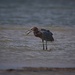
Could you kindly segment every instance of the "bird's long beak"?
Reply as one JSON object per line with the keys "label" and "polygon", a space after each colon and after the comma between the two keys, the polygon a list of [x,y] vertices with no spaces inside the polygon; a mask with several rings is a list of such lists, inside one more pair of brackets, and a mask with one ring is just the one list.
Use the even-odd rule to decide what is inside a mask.
{"label": "bird's long beak", "polygon": [[28,30],[26,33],[26,35],[27,35],[32,32],[32,30]]}

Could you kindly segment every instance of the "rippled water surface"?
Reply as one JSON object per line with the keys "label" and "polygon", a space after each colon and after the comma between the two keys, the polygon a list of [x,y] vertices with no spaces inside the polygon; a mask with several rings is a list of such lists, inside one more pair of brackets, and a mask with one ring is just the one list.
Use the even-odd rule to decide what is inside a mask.
{"label": "rippled water surface", "polygon": [[0,25],[26,25],[24,26],[31,25],[41,25],[43,26],[48,25],[46,26],[52,25],[56,25],[54,26],[58,25],[62,25],[66,26],[64,25],[70,26],[74,26],[75,24],[75,1],[73,0],[31,0],[33,1],[29,0],[6,0],[6,2],[3,0],[2,1],[0,0]]}

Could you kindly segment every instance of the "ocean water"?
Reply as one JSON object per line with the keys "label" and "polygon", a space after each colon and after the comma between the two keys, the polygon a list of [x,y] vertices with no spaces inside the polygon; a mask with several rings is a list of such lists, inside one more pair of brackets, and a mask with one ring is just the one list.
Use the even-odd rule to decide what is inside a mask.
{"label": "ocean water", "polygon": [[64,25],[70,26],[74,26],[75,24],[75,1],[73,0],[5,0],[7,1],[3,0],[0,0],[0,25],[18,25],[31,26],[35,25],[37,26],[41,25],[39,26],[46,26],[55,25],[53,26],[59,25],[59,26],[63,25],[66,26]]}
{"label": "ocean water", "polygon": [[[0,1],[0,69],[16,68],[27,67],[70,67],[75,68],[75,1],[73,0],[5,0]],[[26,35],[26,31],[30,29],[31,26],[37,26],[40,28],[45,28],[51,30],[53,34],[55,41],[51,43],[52,42],[48,42],[48,50],[42,50],[42,43],[40,38],[36,38],[33,34],[34,33],[30,33],[27,37]]]}

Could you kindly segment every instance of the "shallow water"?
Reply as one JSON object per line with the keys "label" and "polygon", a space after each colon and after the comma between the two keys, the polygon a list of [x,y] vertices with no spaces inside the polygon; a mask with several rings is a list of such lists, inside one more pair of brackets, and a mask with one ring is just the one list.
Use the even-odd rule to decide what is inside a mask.
{"label": "shallow water", "polygon": [[[31,67],[64,67],[75,67],[75,31],[75,1],[73,0],[6,0],[6,2],[3,0],[2,1],[0,0],[0,69],[15,68],[19,68],[28,66]],[[41,39],[37,38],[31,33],[30,35],[26,36],[26,31],[30,29],[32,27],[33,27],[36,26],[40,28],[45,28],[50,30],[53,32],[55,41],[51,43],[49,41],[48,44],[48,50],[42,50],[42,44]]]}
{"label": "shallow water", "polygon": [[46,67],[75,67],[75,32],[74,34],[75,30],[75,29],[71,27],[64,27],[66,28],[62,27],[42,27],[48,29],[52,31],[54,35],[55,41],[51,43],[52,42],[48,42],[48,50],[42,50],[42,44],[41,39],[37,38],[32,34],[34,33],[31,33],[27,36],[25,35],[27,30],[31,28],[29,27],[21,26],[13,27],[15,26],[6,27],[2,27],[1,25],[0,30],[0,69],[15,68],[28,67],[41,67],[39,66]]}

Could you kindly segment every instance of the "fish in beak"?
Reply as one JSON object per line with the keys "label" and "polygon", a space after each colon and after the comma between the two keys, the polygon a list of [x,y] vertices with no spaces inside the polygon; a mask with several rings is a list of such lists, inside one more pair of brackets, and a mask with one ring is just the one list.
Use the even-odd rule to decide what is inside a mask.
{"label": "fish in beak", "polygon": [[30,34],[32,31],[33,30],[28,30],[26,33],[26,35]]}
{"label": "fish in beak", "polygon": [[33,31],[34,31],[34,27],[33,27],[25,33],[28,33],[25,35],[27,35]]}

